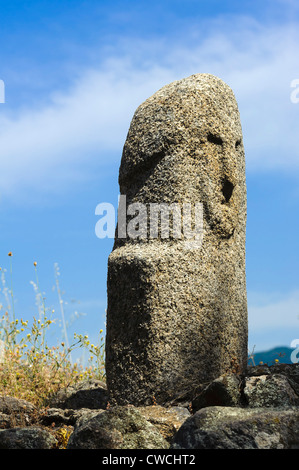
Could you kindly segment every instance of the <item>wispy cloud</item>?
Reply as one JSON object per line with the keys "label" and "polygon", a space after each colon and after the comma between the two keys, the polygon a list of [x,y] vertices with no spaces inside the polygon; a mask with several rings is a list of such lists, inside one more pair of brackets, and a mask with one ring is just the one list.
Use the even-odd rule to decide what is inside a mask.
{"label": "wispy cloud", "polygon": [[270,348],[279,345],[285,345],[289,346],[293,339],[299,338],[299,290],[294,291],[282,296],[276,293],[263,295],[259,294],[249,293],[248,298],[248,306],[249,328],[250,336],[249,341],[250,349],[256,344],[257,350]]}
{"label": "wispy cloud", "polygon": [[[95,165],[107,165],[107,153],[111,159],[112,152],[119,159],[130,121],[134,110],[152,88],[152,93],[163,84],[163,74],[153,70],[150,78],[145,72],[139,73],[132,69],[120,58],[109,64],[110,69],[104,67],[99,70],[89,70],[84,72],[80,80],[64,95],[58,92],[52,93],[52,104],[40,110],[23,110],[16,118],[8,118],[3,115],[0,119],[1,162],[0,183],[0,192],[11,196],[25,187],[48,190],[51,186],[54,191],[62,179],[66,184],[71,183],[73,179],[82,177],[81,168],[84,162],[84,170],[87,175]],[[123,76],[125,70],[127,77]]]}
{"label": "wispy cloud", "polygon": [[279,327],[283,324],[288,328],[297,328],[299,333],[299,290],[296,290],[281,298],[276,294],[263,296],[263,299],[259,296],[251,300],[249,295],[249,320],[254,326],[255,329],[271,329]]}
{"label": "wispy cloud", "polygon": [[[147,42],[126,40],[119,51],[115,49],[96,67],[85,70],[67,92],[53,91],[50,104],[41,109],[20,109],[11,117],[5,114],[5,105],[1,104],[0,131],[1,148],[0,195],[15,196],[26,187],[30,190],[57,190],[57,182],[70,184],[74,178],[82,177],[82,163],[86,178],[95,166],[107,165],[107,158],[119,159],[130,121],[134,111],[141,102],[166,83],[199,72],[208,72],[219,76],[233,88],[239,103],[244,133],[248,169],[258,170],[268,168],[299,172],[299,152],[297,138],[299,106],[290,102],[290,82],[299,75],[296,62],[299,33],[298,25],[269,26],[263,27],[251,19],[234,17],[229,19],[218,19],[209,24],[205,24],[205,34],[199,33],[200,23],[191,25],[184,41]],[[137,56],[131,52],[138,50]]]}

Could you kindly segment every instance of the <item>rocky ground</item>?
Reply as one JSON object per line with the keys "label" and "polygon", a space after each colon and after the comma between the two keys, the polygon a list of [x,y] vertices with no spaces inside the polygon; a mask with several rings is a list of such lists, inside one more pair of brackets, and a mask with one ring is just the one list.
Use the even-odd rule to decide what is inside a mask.
{"label": "rocky ground", "polygon": [[7,396],[0,397],[0,449],[248,449],[299,449],[299,364],[280,364],[272,366],[257,366],[249,368],[246,377],[241,378],[234,375],[223,376],[197,390],[193,400],[189,403],[177,403],[170,406],[153,405],[144,407],[126,406],[111,406],[104,382],[92,380],[61,391],[49,401],[48,406],[40,410],[28,402]]}

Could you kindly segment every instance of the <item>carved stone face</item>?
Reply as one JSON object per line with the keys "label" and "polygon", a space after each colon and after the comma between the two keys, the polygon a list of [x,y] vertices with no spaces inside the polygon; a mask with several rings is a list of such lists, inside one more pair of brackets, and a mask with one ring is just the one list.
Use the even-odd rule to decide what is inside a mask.
{"label": "carved stone face", "polygon": [[231,89],[219,79],[209,74],[193,75],[187,79],[173,83],[162,88],[138,108],[132,120],[123,152],[119,175],[120,191],[128,196],[128,203],[133,201],[144,202],[180,202],[184,200],[199,201],[204,205],[206,222],[220,237],[229,238],[233,233],[238,223],[241,210],[246,212],[245,170],[245,161],[242,137],[242,132],[237,103]]}

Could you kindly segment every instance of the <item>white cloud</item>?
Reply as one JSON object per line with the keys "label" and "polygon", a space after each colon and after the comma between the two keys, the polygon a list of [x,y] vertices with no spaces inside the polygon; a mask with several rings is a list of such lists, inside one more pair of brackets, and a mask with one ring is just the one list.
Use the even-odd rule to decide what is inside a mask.
{"label": "white cloud", "polygon": [[267,349],[278,346],[285,345],[290,347],[292,340],[299,337],[299,290],[295,290],[287,295],[282,296],[277,293],[261,295],[262,294],[248,293],[248,310],[249,332],[249,347],[250,351],[256,344],[256,351]]}
{"label": "white cloud", "polygon": [[250,301],[250,295],[249,298],[249,323],[253,325],[256,330],[280,328],[280,327],[284,326],[288,328],[297,328],[299,332],[299,290],[292,292],[286,297],[278,299],[278,294],[272,295],[273,296],[266,295],[264,298],[257,301]]}
{"label": "white cloud", "polygon": [[299,29],[292,26],[263,27],[251,19],[233,17],[229,21],[219,19],[204,26],[205,36],[197,32],[201,25],[192,25],[184,40],[163,41],[164,43],[140,41],[137,62],[132,52],[134,44],[128,39],[121,50],[102,62],[98,68],[82,71],[81,77],[67,93],[53,92],[51,104],[42,109],[23,109],[14,117],[5,116],[5,107],[0,122],[1,155],[0,194],[13,196],[26,187],[32,190],[57,189],[57,184],[70,184],[74,178],[81,178],[84,165],[86,178],[95,166],[107,165],[107,156],[119,160],[130,121],[134,111],[141,102],[166,83],[199,72],[207,72],[217,75],[226,81],[233,89],[239,102],[245,142],[248,169],[258,170],[267,168],[280,169],[293,172],[299,171],[299,153],[297,141],[299,117],[299,104],[293,104],[290,99],[292,79],[299,78],[296,60]]}
{"label": "white cloud", "polygon": [[145,73],[137,73],[133,70],[128,70],[128,77],[123,77],[122,72],[127,65],[120,59],[113,63],[112,70],[88,70],[67,94],[53,93],[51,105],[41,110],[23,110],[17,118],[10,119],[3,116],[0,120],[1,157],[0,192],[11,195],[15,191],[24,187],[43,189],[53,188],[63,180],[69,184],[73,178],[80,177],[82,163],[86,164],[87,176],[95,164],[107,165],[107,156],[114,152],[115,158],[120,159],[122,148],[134,110],[152,88],[152,93],[163,84],[163,70],[160,78],[158,70],[154,71],[150,77]]}

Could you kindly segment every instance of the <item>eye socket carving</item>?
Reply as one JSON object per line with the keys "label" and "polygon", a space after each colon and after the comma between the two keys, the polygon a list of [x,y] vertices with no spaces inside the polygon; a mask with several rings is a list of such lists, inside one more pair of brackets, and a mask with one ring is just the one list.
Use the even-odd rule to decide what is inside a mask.
{"label": "eye socket carving", "polygon": [[221,137],[214,135],[216,134],[208,133],[207,138],[208,142],[218,145],[223,145],[223,141]]}
{"label": "eye socket carving", "polygon": [[238,139],[235,144],[235,149],[237,150],[241,145],[241,139]]}

